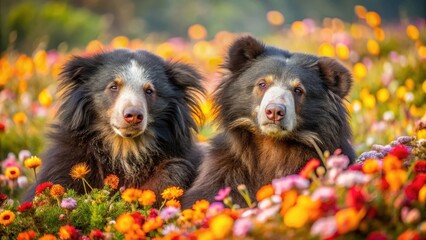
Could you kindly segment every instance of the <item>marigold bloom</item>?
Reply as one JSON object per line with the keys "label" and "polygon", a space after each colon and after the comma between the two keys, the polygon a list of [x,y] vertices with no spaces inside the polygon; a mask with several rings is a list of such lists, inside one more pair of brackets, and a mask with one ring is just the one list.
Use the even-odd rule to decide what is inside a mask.
{"label": "marigold bloom", "polygon": [[257,191],[256,196],[256,200],[259,202],[274,195],[274,189],[271,183],[267,185],[263,186]]}
{"label": "marigold bloom", "polygon": [[302,207],[298,205],[297,205],[293,207],[292,207],[285,213],[284,218],[284,224],[288,227],[295,228],[299,228],[303,226],[307,223],[309,219],[309,215],[305,208]]}
{"label": "marigold bloom", "polygon": [[18,167],[12,166],[14,167],[10,167],[6,168],[5,173],[6,177],[11,180],[13,180],[17,179],[20,175],[20,169]]}
{"label": "marigold bloom", "polygon": [[399,169],[395,170],[394,170],[387,172],[385,178],[387,182],[389,185],[391,191],[398,191],[405,182],[407,178],[407,174],[406,171]]}
{"label": "marigold bloom", "polygon": [[156,197],[155,193],[151,190],[144,190],[143,192],[142,190],[140,197],[138,199],[139,204],[141,204],[143,206],[150,206],[156,202]]}
{"label": "marigold bloom", "polygon": [[168,200],[178,198],[183,195],[183,190],[181,188],[177,187],[168,187],[170,188],[166,188],[161,194],[162,198],[166,200]]}
{"label": "marigold bloom", "polygon": [[38,239],[40,240],[56,240],[57,239],[54,235],[50,234],[47,234],[43,235],[43,236]]}
{"label": "marigold bloom", "polygon": [[49,188],[53,186],[53,183],[51,182],[45,182],[43,183],[42,183],[38,185],[37,184],[36,191],[36,195],[37,195],[41,194],[44,190]]}
{"label": "marigold bloom", "polygon": [[305,178],[309,178],[312,172],[314,172],[316,168],[320,166],[320,161],[317,159],[314,158],[310,160],[309,161],[300,172],[299,175]]}
{"label": "marigold bloom", "polygon": [[21,204],[17,209],[18,212],[25,212],[29,210],[33,207],[33,202],[25,202]]}
{"label": "marigold bloom", "polygon": [[13,223],[14,219],[15,219],[15,215],[12,211],[8,210],[4,210],[4,211],[0,213],[0,224],[6,226],[7,226]]}
{"label": "marigold bloom", "polygon": [[78,234],[74,226],[68,225],[64,225],[66,226],[61,226],[58,233],[59,238],[63,240],[73,239],[78,239]]}
{"label": "marigold bloom", "polygon": [[17,124],[22,124],[26,122],[28,118],[27,118],[26,114],[22,112],[19,112],[13,115],[13,121]]}
{"label": "marigold bloom", "polygon": [[113,189],[117,189],[119,183],[119,179],[116,175],[112,174],[111,174],[107,176],[104,181],[104,184],[112,188]]}
{"label": "marigold bloom", "polygon": [[142,190],[133,188],[126,188],[121,194],[122,199],[126,202],[130,203],[138,201],[142,194]]}
{"label": "marigold bloom", "polygon": [[17,239],[18,240],[32,240],[36,238],[37,234],[35,231],[31,230],[23,232],[22,232],[18,234]]}
{"label": "marigold bloom", "polygon": [[156,229],[160,228],[163,224],[163,221],[160,216],[156,216],[158,217],[148,219],[143,225],[143,231],[145,232],[149,232]]}
{"label": "marigold bloom", "polygon": [[383,160],[383,166],[382,166],[384,171],[387,172],[394,170],[397,170],[402,168],[402,164],[401,160],[399,160],[396,156],[388,154]]}
{"label": "marigold bloom", "polygon": [[168,207],[170,207],[181,208],[181,204],[178,200],[174,199],[170,199],[172,200],[168,200],[165,205]]}
{"label": "marigold bloom", "polygon": [[28,168],[36,168],[40,166],[41,164],[41,159],[35,156],[31,156],[31,157],[24,160],[24,166]]}
{"label": "marigold bloom", "polygon": [[362,166],[362,171],[366,174],[374,174],[380,171],[380,166],[378,160],[374,159],[367,159]]}
{"label": "marigold bloom", "polygon": [[293,190],[285,191],[287,192],[281,194],[282,200],[280,213],[283,217],[287,211],[296,204],[298,197],[298,193],[296,190],[292,189]]}
{"label": "marigold bloom", "polygon": [[206,212],[209,207],[210,203],[206,200],[202,199],[203,200],[198,200],[193,204],[192,209],[195,211],[202,212]]}
{"label": "marigold bloom", "polygon": [[125,233],[131,229],[131,227],[135,222],[134,218],[129,214],[121,214],[117,219],[115,225],[116,230],[122,233]]}
{"label": "marigold bloom", "polygon": [[337,227],[339,234],[344,234],[353,231],[357,229],[361,220],[364,216],[365,215],[365,211],[361,211],[359,212],[357,211],[353,208],[346,208],[348,209],[343,209],[337,212],[335,216],[337,224]]}
{"label": "marigold bloom", "polygon": [[64,193],[64,188],[59,184],[54,184],[50,189],[50,193],[52,197],[57,198],[61,197]]}
{"label": "marigold bloom", "polygon": [[234,222],[233,218],[226,214],[222,213],[212,218],[209,223],[210,230],[211,230],[213,234],[216,239],[223,239],[227,236],[231,234],[232,230],[233,222]]}
{"label": "marigold bloom", "polygon": [[80,163],[73,166],[70,172],[70,176],[75,180],[84,178],[86,175],[87,174],[91,171],[89,167],[88,167],[86,163]]}

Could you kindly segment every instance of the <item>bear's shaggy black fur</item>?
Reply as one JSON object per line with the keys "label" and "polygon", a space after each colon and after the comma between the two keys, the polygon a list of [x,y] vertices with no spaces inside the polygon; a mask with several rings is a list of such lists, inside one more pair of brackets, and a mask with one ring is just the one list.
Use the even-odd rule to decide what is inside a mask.
{"label": "bear's shaggy black fur", "polygon": [[328,150],[332,152],[339,148],[353,163],[355,155],[350,143],[351,132],[348,120],[348,114],[343,102],[352,85],[351,76],[347,69],[331,58],[289,52],[266,45],[247,35],[235,41],[229,49],[224,67],[226,72],[222,81],[215,92],[214,98],[218,113],[218,119],[223,132],[212,139],[210,148],[200,168],[200,173],[193,185],[183,198],[183,207],[190,207],[198,198],[213,201],[219,189],[229,186],[233,189],[231,195],[234,202],[244,206],[245,202],[237,191],[237,185],[246,184],[252,200],[260,187],[271,183],[272,179],[298,173],[311,158],[319,158],[315,145],[322,151]]}
{"label": "bear's shaggy black fur", "polygon": [[133,51],[121,49],[85,57],[75,57],[66,64],[61,75],[61,81],[58,88],[61,102],[55,123],[49,136],[50,143],[42,160],[42,168],[38,175],[38,181],[28,192],[24,199],[30,200],[34,197],[36,184],[48,181],[73,189],[80,193],[84,193],[82,182],[74,180],[70,177],[70,168],[79,163],[86,163],[91,170],[85,178],[93,187],[102,187],[104,178],[111,173],[119,177],[121,186],[155,190],[158,198],[163,189],[170,186],[178,186],[186,190],[195,178],[201,155],[193,140],[194,131],[197,127],[191,115],[200,113],[197,97],[204,92],[200,81],[201,77],[195,69],[184,63],[166,61],[146,51]]}

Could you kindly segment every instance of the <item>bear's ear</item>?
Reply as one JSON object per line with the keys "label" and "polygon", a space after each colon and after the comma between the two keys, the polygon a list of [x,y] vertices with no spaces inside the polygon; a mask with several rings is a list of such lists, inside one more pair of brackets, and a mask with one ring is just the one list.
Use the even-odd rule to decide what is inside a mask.
{"label": "bear's ear", "polygon": [[166,74],[173,83],[179,88],[185,91],[192,90],[198,91],[200,92],[204,92],[204,89],[201,83],[202,78],[200,73],[196,69],[189,65],[184,63],[178,62],[166,62]]}
{"label": "bear's ear", "polygon": [[250,36],[245,36],[236,40],[231,46],[228,51],[227,56],[226,62],[223,66],[228,69],[232,72],[236,72],[239,71],[245,67],[247,63],[248,63],[256,58],[265,51],[265,45],[261,42]]}
{"label": "bear's ear", "polygon": [[348,69],[341,64],[337,61],[331,58],[327,57],[320,57],[318,61],[318,65],[320,73],[321,78],[329,89],[336,94],[341,98],[344,98],[349,92],[352,86],[352,77]]}

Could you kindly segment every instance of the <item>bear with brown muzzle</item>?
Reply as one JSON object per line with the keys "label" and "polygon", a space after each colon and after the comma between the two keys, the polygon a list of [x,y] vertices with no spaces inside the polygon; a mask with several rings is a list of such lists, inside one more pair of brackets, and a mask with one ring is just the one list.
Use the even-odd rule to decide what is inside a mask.
{"label": "bear with brown muzzle", "polygon": [[183,199],[183,207],[190,207],[197,199],[205,199],[212,201],[219,190],[228,186],[232,188],[231,195],[233,202],[245,207],[245,202],[237,190],[238,185],[245,184],[252,199],[260,187],[270,183],[273,179],[298,173],[311,158],[320,158],[316,148],[323,152],[327,150],[333,152],[338,149],[353,162],[356,155],[351,145],[351,131],[348,121],[348,113],[343,103],[350,90],[352,83],[351,75],[348,70],[334,59],[299,53],[293,53],[266,45],[247,35],[235,41],[230,48],[224,65],[225,73],[222,81],[214,93],[215,106],[218,113],[218,120],[223,131],[211,140],[207,154],[200,168],[198,177]]}

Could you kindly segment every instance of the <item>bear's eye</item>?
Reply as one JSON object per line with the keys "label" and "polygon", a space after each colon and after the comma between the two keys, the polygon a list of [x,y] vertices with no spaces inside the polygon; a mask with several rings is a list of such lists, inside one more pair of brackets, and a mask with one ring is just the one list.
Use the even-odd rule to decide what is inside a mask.
{"label": "bear's eye", "polygon": [[303,94],[303,89],[300,87],[295,87],[293,91],[294,91],[295,94],[300,96],[301,95]]}
{"label": "bear's eye", "polygon": [[154,92],[152,89],[148,88],[145,90],[145,93],[148,95],[152,95]]}
{"label": "bear's eye", "polygon": [[112,83],[114,84],[110,85],[109,89],[114,92],[117,92],[119,89],[118,85],[116,83]]}
{"label": "bear's eye", "polygon": [[267,87],[267,83],[263,81],[262,81],[258,83],[258,87],[262,90],[266,89]]}

